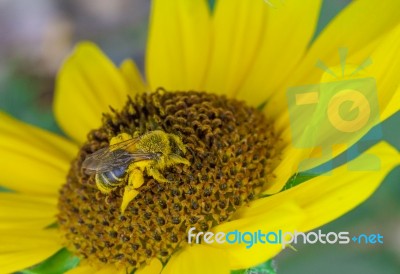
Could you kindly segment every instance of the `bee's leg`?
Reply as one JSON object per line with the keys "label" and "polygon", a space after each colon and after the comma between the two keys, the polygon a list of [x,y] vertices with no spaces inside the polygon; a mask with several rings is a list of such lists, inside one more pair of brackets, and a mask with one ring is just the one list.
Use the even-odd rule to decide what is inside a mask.
{"label": "bee's leg", "polygon": [[128,180],[128,184],[125,188],[124,190],[123,199],[121,205],[121,214],[123,214],[126,208],[129,204],[139,193],[136,189],[143,185],[144,181],[143,175],[142,171],[136,168],[134,168],[128,172],[129,176]]}
{"label": "bee's leg", "polygon": [[169,154],[168,157],[167,162],[167,166],[171,166],[177,164],[191,165],[190,164],[190,162],[186,159],[182,157],[175,154]]}
{"label": "bee's leg", "polygon": [[123,214],[129,204],[139,193],[137,190],[132,187],[128,185],[128,186],[125,187],[124,191],[123,198],[120,209],[121,213],[121,215]]}
{"label": "bee's leg", "polygon": [[128,181],[128,186],[130,186],[136,189],[143,185],[144,181],[143,172],[139,169],[136,167],[132,167],[134,168],[129,168],[128,172],[129,176]]}
{"label": "bee's leg", "polygon": [[132,139],[132,136],[126,133],[121,133],[116,136],[111,138],[113,139],[110,140],[110,145],[112,145],[125,141]]}
{"label": "bee's leg", "polygon": [[168,182],[168,181],[159,171],[155,166],[151,165],[147,167],[146,168],[147,174],[155,179],[156,181],[161,182]]}

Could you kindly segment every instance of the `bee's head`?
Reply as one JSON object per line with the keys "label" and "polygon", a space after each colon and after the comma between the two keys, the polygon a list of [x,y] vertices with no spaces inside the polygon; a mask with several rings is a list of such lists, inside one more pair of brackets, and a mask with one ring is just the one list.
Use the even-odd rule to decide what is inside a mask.
{"label": "bee's head", "polygon": [[171,153],[181,156],[185,156],[184,155],[186,152],[186,147],[183,143],[180,137],[176,136],[178,135],[169,134],[168,136],[170,149],[171,149]]}
{"label": "bee's head", "polygon": [[163,153],[161,152],[156,152],[154,157],[156,158],[154,159],[160,159],[163,155]]}

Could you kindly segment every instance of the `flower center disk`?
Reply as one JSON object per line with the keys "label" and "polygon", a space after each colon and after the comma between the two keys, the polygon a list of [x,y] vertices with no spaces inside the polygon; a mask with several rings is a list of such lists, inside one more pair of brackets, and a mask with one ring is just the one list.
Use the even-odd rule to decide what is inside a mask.
{"label": "flower center disk", "polygon": [[[156,92],[138,95],[133,99],[129,99],[121,111],[113,111],[103,116],[103,125],[89,133],[87,142],[82,146],[76,159],[72,164],[67,179],[60,192],[58,222],[67,248],[93,265],[113,264],[119,267],[128,267],[137,268],[156,257],[165,263],[175,251],[187,243],[187,232],[193,226],[198,231],[207,231],[219,224],[230,220],[235,211],[257,197],[261,190],[272,178],[272,170],[278,159],[277,148],[278,138],[274,131],[272,122],[267,120],[263,114],[254,108],[246,106],[243,102],[212,94],[201,92],[168,92],[160,89]],[[121,134],[129,134],[134,138],[156,130],[178,136],[186,148],[186,152],[179,156],[188,160],[191,165],[177,164],[159,171],[169,182],[159,182],[144,171],[144,183],[137,189],[139,193],[127,206],[122,214],[120,209],[126,183],[117,187],[112,192],[105,194],[96,187],[95,176],[86,174],[82,168],[82,163],[89,155],[107,146],[112,138]]]}

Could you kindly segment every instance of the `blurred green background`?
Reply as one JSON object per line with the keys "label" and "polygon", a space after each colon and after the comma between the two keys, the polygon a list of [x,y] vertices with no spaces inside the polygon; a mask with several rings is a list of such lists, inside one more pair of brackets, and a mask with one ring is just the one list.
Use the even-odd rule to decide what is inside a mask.
{"label": "blurred green background", "polygon": [[[143,63],[148,23],[149,0],[99,0],[95,1],[89,0],[54,1],[50,0],[1,0],[0,5],[0,110],[7,112],[17,118],[40,127],[62,134],[55,122],[51,107],[53,97],[54,81],[58,69],[64,57],[69,53],[76,42],[82,40],[91,40],[97,43],[117,64],[127,57],[133,58],[143,69]],[[387,178],[381,187],[368,201],[346,215],[320,229],[326,232],[335,231],[348,231],[352,234],[367,233],[379,233],[384,235],[384,244],[380,245],[296,245],[297,252],[287,249],[278,256],[276,261],[279,273],[284,274],[313,273],[400,273],[400,168],[396,168]],[[316,36],[335,15],[351,1],[348,0],[325,0],[323,7]],[[383,123],[383,138],[387,140],[400,149],[400,114]]]}

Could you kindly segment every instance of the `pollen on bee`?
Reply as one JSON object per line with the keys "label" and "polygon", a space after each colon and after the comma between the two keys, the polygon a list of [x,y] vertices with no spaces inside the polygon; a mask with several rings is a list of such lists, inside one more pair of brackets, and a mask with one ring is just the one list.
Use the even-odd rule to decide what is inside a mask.
{"label": "pollen on bee", "polygon": [[110,145],[114,145],[118,143],[132,139],[132,136],[130,134],[126,133],[121,133],[116,136],[112,137],[110,141]]}
{"label": "pollen on bee", "polygon": [[178,155],[187,150],[179,137],[173,134],[165,132],[161,130],[153,130],[135,138],[131,135],[126,133],[121,133],[111,139],[110,145],[95,152],[88,156],[83,163],[84,168],[95,172],[96,185],[101,192],[107,194],[113,191],[120,185],[126,185],[121,206],[121,214],[123,214],[127,206],[138,194],[138,189],[144,184],[144,174],[153,177],[158,183],[165,183],[169,181],[160,173],[166,168],[179,164],[190,165],[188,160]]}

